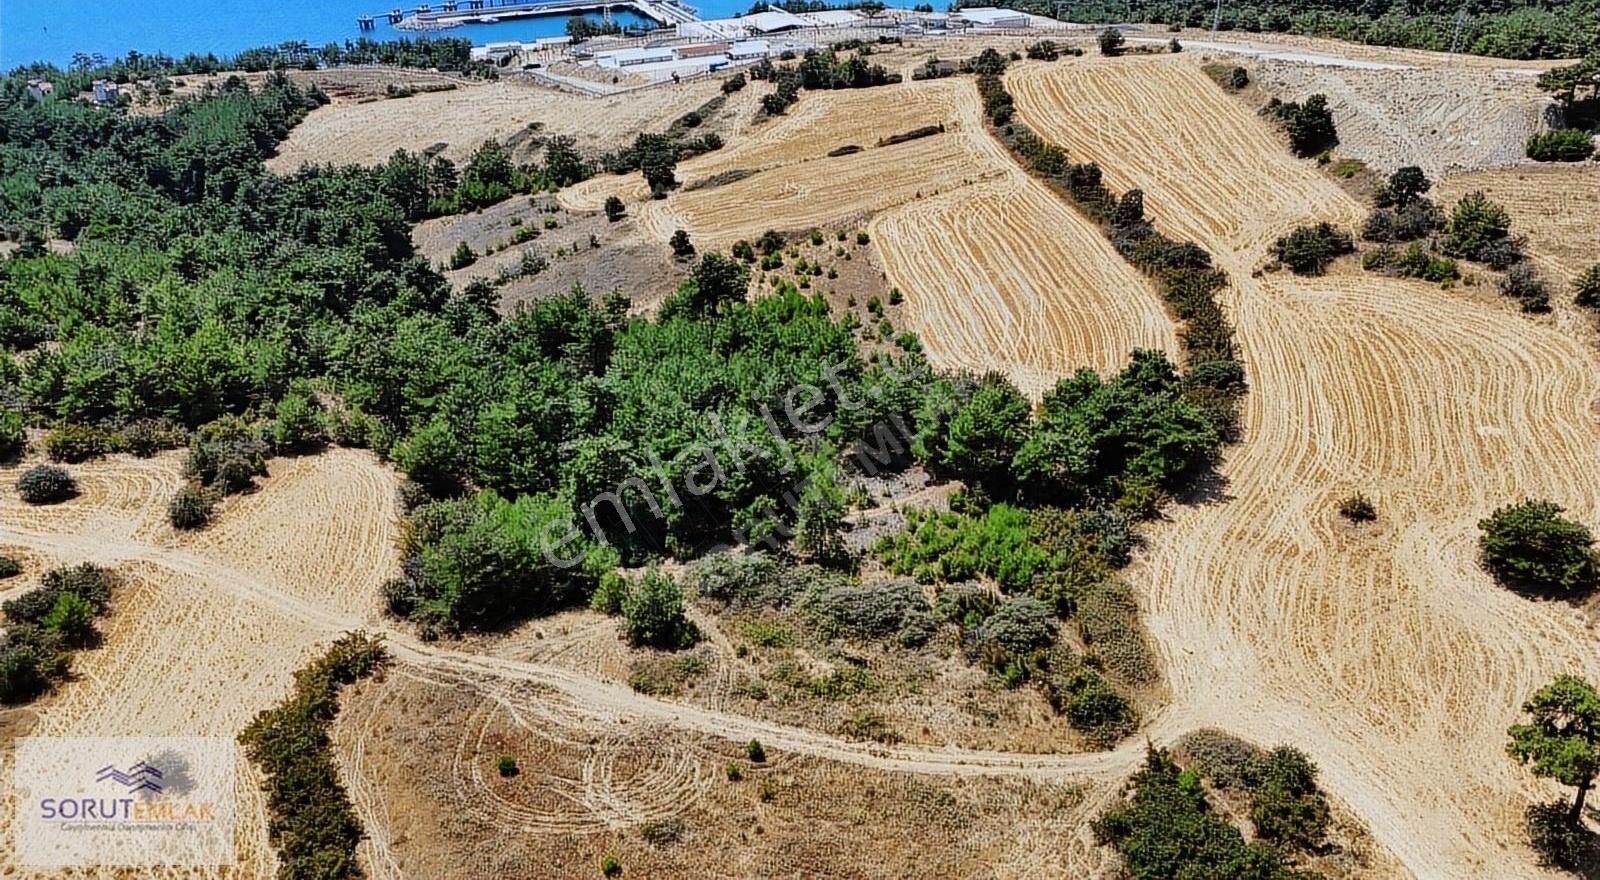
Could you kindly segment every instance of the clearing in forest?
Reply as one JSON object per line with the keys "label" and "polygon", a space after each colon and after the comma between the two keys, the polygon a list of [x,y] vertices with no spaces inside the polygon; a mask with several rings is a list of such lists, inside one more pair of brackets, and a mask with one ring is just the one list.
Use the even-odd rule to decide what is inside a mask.
{"label": "clearing in forest", "polygon": [[[1115,188],[1141,187],[1157,225],[1197,240],[1229,271],[1233,284],[1222,301],[1235,322],[1251,388],[1243,418],[1244,439],[1224,463],[1227,503],[1179,509],[1150,535],[1150,548],[1129,576],[1141,589],[1148,624],[1162,647],[1175,703],[1155,725],[1161,739],[1200,724],[1219,725],[1261,741],[1292,741],[1321,765],[1327,788],[1356,809],[1379,839],[1417,876],[1538,876],[1521,828],[1523,806],[1554,794],[1504,757],[1505,732],[1526,695],[1557,673],[1600,673],[1593,632],[1571,606],[1529,601],[1494,585],[1476,566],[1476,521],[1500,505],[1528,496],[1554,499],[1582,521],[1600,519],[1600,443],[1589,408],[1600,395],[1600,365],[1585,344],[1491,299],[1354,271],[1309,280],[1278,272],[1252,277],[1272,240],[1297,224],[1325,220],[1351,225],[1362,208],[1307,161],[1293,159],[1262,117],[1224,94],[1186,57],[1021,67],[1008,75],[1022,119],[1081,161],[1096,160]],[[1357,490],[1375,499],[1378,522],[1350,527],[1334,511],[1339,499]]]}

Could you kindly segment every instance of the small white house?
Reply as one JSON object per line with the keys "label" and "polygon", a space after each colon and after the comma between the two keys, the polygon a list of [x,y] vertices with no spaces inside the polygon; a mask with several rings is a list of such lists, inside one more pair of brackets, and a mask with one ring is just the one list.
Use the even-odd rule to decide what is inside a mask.
{"label": "small white house", "polygon": [[116,101],[120,93],[120,87],[113,80],[99,79],[92,82],[93,94],[93,100],[97,103],[111,103]]}
{"label": "small white house", "polygon": [[30,97],[35,100],[41,101],[54,94],[54,86],[52,82],[42,79],[30,79],[27,83],[27,90]]}

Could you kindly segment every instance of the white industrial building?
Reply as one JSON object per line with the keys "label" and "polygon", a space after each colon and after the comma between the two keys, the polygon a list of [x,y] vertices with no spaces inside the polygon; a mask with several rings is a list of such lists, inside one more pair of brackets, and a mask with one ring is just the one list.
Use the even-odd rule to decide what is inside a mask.
{"label": "white industrial building", "polygon": [[957,10],[949,14],[953,21],[962,21],[974,26],[1011,29],[1016,28],[1029,28],[1033,21],[1028,14],[1009,9],[990,7],[977,7]]}
{"label": "white industrial building", "polygon": [[849,10],[837,9],[806,13],[801,13],[800,17],[810,22],[815,26],[828,27],[854,27],[863,25],[867,21],[863,16]]}
{"label": "white industrial building", "polygon": [[676,32],[679,37],[695,39],[739,39],[819,27],[818,23],[782,10],[773,9],[768,11],[739,17],[680,23],[676,27]]}
{"label": "white industrial building", "polygon": [[600,67],[616,68],[674,61],[679,57],[673,47],[637,47],[595,53],[594,60]]}

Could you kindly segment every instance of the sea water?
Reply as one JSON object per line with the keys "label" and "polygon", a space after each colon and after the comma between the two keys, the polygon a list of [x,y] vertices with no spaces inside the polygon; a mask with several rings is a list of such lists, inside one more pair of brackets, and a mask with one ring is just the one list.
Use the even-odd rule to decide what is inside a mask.
{"label": "sea water", "polygon": [[[301,40],[314,47],[364,36],[379,40],[418,36],[418,32],[397,30],[388,25],[387,12],[397,6],[409,14],[422,1],[440,10],[441,0],[155,0],[151,2],[119,2],[115,0],[0,0],[0,70],[44,60],[65,67],[76,53],[122,56],[131,50],[180,56],[188,52],[230,54],[243,49]],[[568,15],[513,19],[491,24],[468,24],[428,34],[467,38],[479,45],[493,41],[524,40],[564,34]],[[703,18],[718,18],[743,13],[752,0],[688,0]],[[650,24],[631,10],[614,9],[611,19],[624,26]],[[375,30],[362,32],[357,24],[358,16],[374,16]],[[600,20],[598,11],[583,17]],[[481,14],[494,15],[487,7]]]}

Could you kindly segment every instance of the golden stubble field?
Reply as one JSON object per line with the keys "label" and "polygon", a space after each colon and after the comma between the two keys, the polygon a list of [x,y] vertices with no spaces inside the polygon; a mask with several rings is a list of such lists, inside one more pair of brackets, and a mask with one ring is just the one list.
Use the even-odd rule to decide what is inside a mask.
{"label": "golden stubble field", "polygon": [[[785,116],[762,123],[721,150],[685,161],[677,172],[683,187],[663,200],[651,201],[639,175],[597,178],[561,193],[563,204],[574,210],[597,210],[608,194],[624,197],[641,226],[663,241],[676,229],[684,228],[701,247],[726,247],[739,238],[753,239],[768,229],[800,233],[813,227],[868,231],[888,283],[905,293],[909,327],[919,334],[933,364],[947,369],[1002,370],[1035,398],[1062,376],[1086,365],[1103,372],[1119,369],[1135,347],[1178,352],[1175,329],[1150,283],[1122,260],[1098,229],[1020,171],[984,129],[974,85],[967,79],[948,79],[850,91],[806,93]],[[943,133],[881,147],[879,140],[927,126],[942,126]],[[827,155],[845,145],[863,148],[846,156]]]}
{"label": "golden stubble field", "polygon": [[[1179,58],[1015,69],[1008,77],[1023,119],[1080,159],[1096,159],[1114,188],[1141,187],[1157,224],[1208,247],[1234,280],[1223,302],[1235,321],[1251,387],[1244,417],[1244,437],[1221,468],[1228,481],[1224,502],[1178,510],[1152,534],[1132,576],[1164,655],[1174,702],[1154,726],[1158,738],[1201,723],[1220,725],[1259,740],[1296,742],[1321,763],[1326,785],[1365,818],[1375,835],[1417,876],[1538,876],[1520,826],[1523,805],[1556,794],[1504,757],[1505,732],[1527,694],[1559,672],[1600,672],[1595,625],[1572,606],[1526,600],[1494,585],[1475,565],[1476,521],[1499,505],[1528,497],[1551,497],[1587,523],[1600,519],[1600,436],[1593,407],[1600,390],[1596,355],[1587,343],[1482,294],[1474,295],[1348,271],[1314,280],[1273,273],[1253,277],[1273,239],[1297,224],[1321,219],[1352,225],[1365,210],[1308,163],[1293,159],[1259,117],[1212,85],[1194,62]],[[1360,529],[1342,524],[1333,507],[1354,490],[1374,498],[1380,520]]]}

